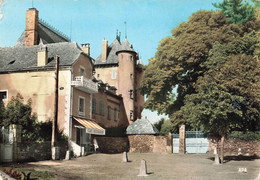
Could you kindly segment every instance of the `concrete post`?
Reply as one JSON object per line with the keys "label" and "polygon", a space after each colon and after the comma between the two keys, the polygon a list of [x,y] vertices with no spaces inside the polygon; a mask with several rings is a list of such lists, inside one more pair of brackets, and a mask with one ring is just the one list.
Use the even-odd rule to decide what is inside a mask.
{"label": "concrete post", "polygon": [[185,154],[186,149],[185,146],[186,146],[185,139],[185,125],[181,125],[179,129],[179,154]]}
{"label": "concrete post", "polygon": [[13,140],[13,160],[14,162],[18,161],[18,154],[21,152],[19,152],[20,150],[18,144],[19,143],[21,143],[21,127],[20,125],[16,125],[12,124],[14,125],[10,125],[10,129],[14,130],[13,131],[13,137],[14,135]]}
{"label": "concrete post", "polygon": [[141,162],[140,171],[138,176],[148,176],[147,172],[146,161],[145,160],[141,160]]}

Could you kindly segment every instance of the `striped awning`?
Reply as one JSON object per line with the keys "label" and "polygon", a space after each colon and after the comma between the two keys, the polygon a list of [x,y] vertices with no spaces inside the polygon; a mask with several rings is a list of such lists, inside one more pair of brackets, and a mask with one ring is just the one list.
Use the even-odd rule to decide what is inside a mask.
{"label": "striped awning", "polygon": [[86,128],[86,133],[100,135],[105,135],[105,129],[104,129],[95,122],[91,120],[88,120],[80,118],[73,117],[74,119]]}

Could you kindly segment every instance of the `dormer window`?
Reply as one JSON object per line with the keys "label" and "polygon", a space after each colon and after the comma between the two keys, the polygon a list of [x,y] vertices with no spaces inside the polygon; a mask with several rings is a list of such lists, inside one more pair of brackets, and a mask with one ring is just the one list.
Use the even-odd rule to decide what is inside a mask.
{"label": "dormer window", "polygon": [[81,66],[79,72],[80,70],[80,76],[85,76],[85,68]]}

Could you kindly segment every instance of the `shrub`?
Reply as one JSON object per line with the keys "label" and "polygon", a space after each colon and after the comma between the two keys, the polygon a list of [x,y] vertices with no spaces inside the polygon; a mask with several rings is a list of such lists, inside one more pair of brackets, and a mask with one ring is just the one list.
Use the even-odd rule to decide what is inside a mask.
{"label": "shrub", "polygon": [[255,132],[249,131],[244,132],[242,131],[234,131],[228,134],[229,139],[230,138],[236,138],[248,141],[255,140],[260,140],[260,131]]}

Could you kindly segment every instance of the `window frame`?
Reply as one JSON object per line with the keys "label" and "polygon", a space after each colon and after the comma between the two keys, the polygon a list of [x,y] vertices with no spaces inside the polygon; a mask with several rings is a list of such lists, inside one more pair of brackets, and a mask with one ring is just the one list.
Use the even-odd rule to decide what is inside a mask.
{"label": "window frame", "polygon": [[114,108],[114,121],[118,121],[119,113],[120,112],[116,109],[118,108]]}
{"label": "window frame", "polygon": [[[81,96],[79,96],[78,99],[78,112],[79,116],[85,116],[86,103],[85,102],[85,97]],[[80,105],[81,106],[80,102],[81,98],[83,101],[83,111],[81,111]]]}
{"label": "window frame", "polygon": [[2,101],[7,101],[8,99],[8,90],[0,90],[0,93],[5,92],[6,92],[6,96],[3,100],[2,98]]}
{"label": "window frame", "polygon": [[92,98],[92,113],[96,114],[97,109],[97,105],[96,100],[95,98]]}
{"label": "window frame", "polygon": [[104,103],[105,102],[101,101],[99,103],[99,114],[103,116],[104,116],[105,112],[104,114]]}
{"label": "window frame", "polygon": [[112,70],[111,73],[111,78],[112,80],[116,80],[117,74],[116,70]]}

